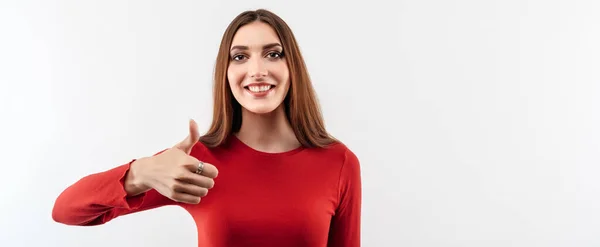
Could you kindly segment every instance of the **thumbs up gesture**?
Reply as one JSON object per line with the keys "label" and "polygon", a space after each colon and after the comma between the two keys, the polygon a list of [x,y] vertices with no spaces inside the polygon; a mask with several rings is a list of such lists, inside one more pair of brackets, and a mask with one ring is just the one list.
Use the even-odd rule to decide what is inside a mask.
{"label": "thumbs up gesture", "polygon": [[188,136],[174,147],[183,151],[187,154],[189,154],[192,148],[199,140],[200,136],[198,130],[197,124],[194,120],[190,120],[189,123],[189,132]]}
{"label": "thumbs up gesture", "polygon": [[130,170],[132,176],[131,181],[139,186],[132,186],[134,187],[153,188],[161,194],[175,201],[185,203],[196,204],[200,202],[202,197],[206,196],[208,192],[214,185],[214,178],[218,176],[218,171],[214,165],[201,161],[189,155],[192,149],[199,139],[198,127],[194,120],[190,120],[189,125],[189,133],[187,137],[173,147],[157,155],[141,159],[133,163]]}

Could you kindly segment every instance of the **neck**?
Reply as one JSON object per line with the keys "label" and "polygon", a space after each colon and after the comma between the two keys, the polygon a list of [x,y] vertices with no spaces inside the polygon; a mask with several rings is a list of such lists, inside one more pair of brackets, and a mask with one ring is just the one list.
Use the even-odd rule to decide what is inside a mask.
{"label": "neck", "polygon": [[299,147],[300,145],[286,116],[282,105],[270,113],[262,114],[256,114],[247,110],[242,107],[242,122],[240,130],[235,134],[240,141],[257,150],[265,152],[275,153],[288,151]]}

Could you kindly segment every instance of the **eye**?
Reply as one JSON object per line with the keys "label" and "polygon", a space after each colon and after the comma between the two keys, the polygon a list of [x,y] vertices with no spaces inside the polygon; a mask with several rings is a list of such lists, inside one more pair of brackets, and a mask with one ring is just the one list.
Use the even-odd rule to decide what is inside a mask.
{"label": "eye", "polygon": [[238,54],[240,55],[236,55],[232,56],[232,57],[231,59],[235,61],[242,61],[240,60],[244,59],[244,55]]}
{"label": "eye", "polygon": [[273,58],[277,59],[282,57],[283,55],[282,53],[274,51],[270,52],[266,55],[268,56],[266,57]]}

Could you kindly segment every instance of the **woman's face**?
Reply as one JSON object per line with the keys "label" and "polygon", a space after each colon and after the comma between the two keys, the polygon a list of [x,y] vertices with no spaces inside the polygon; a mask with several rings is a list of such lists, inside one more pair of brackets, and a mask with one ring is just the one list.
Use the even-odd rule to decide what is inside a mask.
{"label": "woman's face", "polygon": [[230,50],[230,62],[228,67],[227,76],[233,95],[243,108],[251,112],[259,114],[267,113],[271,112],[281,105],[289,89],[289,72],[285,58],[283,56],[283,47],[276,33],[269,25],[262,22],[254,22],[241,27],[234,36]]}

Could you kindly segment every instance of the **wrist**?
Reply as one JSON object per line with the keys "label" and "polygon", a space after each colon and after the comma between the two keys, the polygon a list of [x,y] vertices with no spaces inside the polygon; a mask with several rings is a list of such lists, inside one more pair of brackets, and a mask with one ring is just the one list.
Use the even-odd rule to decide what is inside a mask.
{"label": "wrist", "polygon": [[142,158],[136,160],[131,163],[124,183],[124,187],[126,192],[128,196],[135,196],[148,191],[151,187],[147,185],[144,179],[143,175],[142,170],[148,161],[148,158]]}

